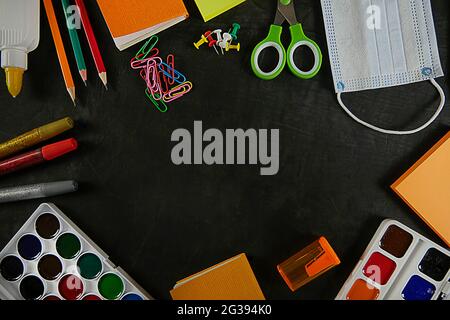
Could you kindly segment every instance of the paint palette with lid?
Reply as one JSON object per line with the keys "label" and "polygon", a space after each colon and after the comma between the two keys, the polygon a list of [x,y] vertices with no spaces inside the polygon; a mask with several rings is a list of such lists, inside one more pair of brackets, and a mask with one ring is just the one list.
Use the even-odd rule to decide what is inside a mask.
{"label": "paint palette with lid", "polygon": [[385,220],[381,225],[355,268],[336,297],[337,300],[450,300],[450,251],[436,244],[402,224],[393,220]]}
{"label": "paint palette with lid", "polygon": [[38,208],[0,253],[0,299],[15,300],[136,300],[144,300],[152,298],[132,280],[121,268],[117,267],[109,260],[107,255],[68,218],[54,204],[42,204]]}

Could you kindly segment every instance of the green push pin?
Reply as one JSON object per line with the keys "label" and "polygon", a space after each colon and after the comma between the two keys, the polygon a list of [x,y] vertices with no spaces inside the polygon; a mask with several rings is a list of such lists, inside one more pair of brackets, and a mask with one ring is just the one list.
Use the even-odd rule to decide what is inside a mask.
{"label": "green push pin", "polygon": [[232,28],[232,30],[230,34],[232,37],[232,38],[234,41],[237,40],[237,34],[241,27],[238,23],[233,23]]}

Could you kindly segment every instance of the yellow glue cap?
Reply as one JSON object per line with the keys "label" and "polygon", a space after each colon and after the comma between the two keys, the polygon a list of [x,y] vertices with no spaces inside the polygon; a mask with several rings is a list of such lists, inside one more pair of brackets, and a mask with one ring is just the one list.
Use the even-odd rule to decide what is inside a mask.
{"label": "yellow glue cap", "polygon": [[6,78],[6,82],[8,90],[10,93],[14,98],[20,94],[22,87],[23,75],[25,70],[21,68],[13,67],[7,67],[6,69],[5,67]]}

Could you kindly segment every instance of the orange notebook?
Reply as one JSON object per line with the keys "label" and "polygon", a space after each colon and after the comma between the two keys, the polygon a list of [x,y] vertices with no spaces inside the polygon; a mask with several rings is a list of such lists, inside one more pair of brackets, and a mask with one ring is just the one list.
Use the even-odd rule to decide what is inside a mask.
{"label": "orange notebook", "polygon": [[99,6],[115,43],[119,50],[123,50],[186,19],[188,17],[188,13],[182,0],[96,0]]}
{"label": "orange notebook", "polygon": [[265,299],[245,254],[241,254],[216,265],[182,280],[177,282],[174,289],[169,292],[174,300],[265,300]]}
{"label": "orange notebook", "polygon": [[394,183],[391,187],[450,247],[450,131],[430,150],[400,178]]}

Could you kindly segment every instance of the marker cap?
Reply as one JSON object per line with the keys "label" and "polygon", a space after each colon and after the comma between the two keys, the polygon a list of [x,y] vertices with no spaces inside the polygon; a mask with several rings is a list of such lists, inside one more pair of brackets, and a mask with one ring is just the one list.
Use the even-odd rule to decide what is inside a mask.
{"label": "marker cap", "polygon": [[48,161],[59,157],[65,154],[73,151],[77,149],[78,145],[78,143],[76,139],[72,138],[70,139],[64,140],[53,144],[42,147],[41,151],[42,153],[43,158]]}
{"label": "marker cap", "polygon": [[67,193],[74,192],[78,190],[78,184],[76,181],[70,180],[68,181],[61,181],[41,184],[41,192],[45,197],[49,197]]}

